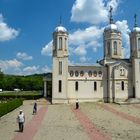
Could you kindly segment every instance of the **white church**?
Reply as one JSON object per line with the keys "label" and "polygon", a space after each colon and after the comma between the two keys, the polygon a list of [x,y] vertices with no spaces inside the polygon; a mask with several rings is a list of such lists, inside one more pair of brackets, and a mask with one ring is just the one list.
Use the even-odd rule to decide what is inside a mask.
{"label": "white church", "polygon": [[[121,32],[116,25],[113,20],[112,15],[112,8],[110,12],[109,24],[105,28],[103,34],[103,43],[104,55],[103,59],[99,61],[96,65],[86,64],[82,64],[68,65],[68,32],[66,28],[60,25],[61,26],[56,27],[53,33],[53,37],[52,62],[53,62],[52,67],[52,77],[48,78],[49,77],[44,77],[44,96],[46,97],[51,94],[52,103],[68,103],[75,102],[76,98],[81,102],[85,102],[100,101],[109,102],[124,101],[128,99],[133,98],[140,99],[140,29],[137,25],[137,20],[135,15],[135,23],[133,28],[130,34],[130,59],[123,58],[122,37]],[[52,81],[52,94],[47,89],[47,81]]]}

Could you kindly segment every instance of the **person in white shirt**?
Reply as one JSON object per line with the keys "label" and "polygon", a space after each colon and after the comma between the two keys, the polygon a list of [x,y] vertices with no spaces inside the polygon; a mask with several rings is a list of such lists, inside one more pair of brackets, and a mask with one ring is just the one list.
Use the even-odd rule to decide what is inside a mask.
{"label": "person in white shirt", "polygon": [[22,110],[20,110],[19,113],[18,117],[17,115],[17,119],[19,126],[19,131],[22,132],[23,132],[25,119],[25,116]]}
{"label": "person in white shirt", "polygon": [[76,101],[76,109],[79,109],[79,102],[77,98]]}

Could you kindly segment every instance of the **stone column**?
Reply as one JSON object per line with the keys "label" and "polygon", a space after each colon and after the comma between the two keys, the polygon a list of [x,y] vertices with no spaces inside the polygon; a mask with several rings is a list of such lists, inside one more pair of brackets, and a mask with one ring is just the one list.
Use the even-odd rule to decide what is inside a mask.
{"label": "stone column", "polygon": [[47,82],[48,81],[44,80],[44,97],[47,97]]}

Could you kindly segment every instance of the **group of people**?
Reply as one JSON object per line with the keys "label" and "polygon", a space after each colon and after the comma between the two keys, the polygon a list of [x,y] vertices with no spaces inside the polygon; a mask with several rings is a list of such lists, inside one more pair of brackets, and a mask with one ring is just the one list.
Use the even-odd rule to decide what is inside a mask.
{"label": "group of people", "polygon": [[[19,127],[19,131],[22,132],[23,132],[24,128],[25,119],[25,115],[23,111],[24,110],[20,110],[18,116],[17,115],[17,120]],[[37,113],[37,102],[34,102],[33,109],[33,115]]]}
{"label": "group of people", "polygon": [[[23,110],[20,110],[18,116],[17,115],[17,119],[19,126],[19,131],[22,132],[23,132],[24,128],[25,118],[25,113],[24,115]],[[37,113],[37,102],[34,102],[33,109],[33,115]],[[77,98],[76,103],[76,109],[79,109],[79,102]]]}

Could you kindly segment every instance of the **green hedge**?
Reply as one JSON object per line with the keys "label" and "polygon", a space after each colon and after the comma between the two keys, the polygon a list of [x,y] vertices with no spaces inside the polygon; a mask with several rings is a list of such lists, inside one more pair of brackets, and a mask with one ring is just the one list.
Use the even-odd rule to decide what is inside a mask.
{"label": "green hedge", "polygon": [[38,93],[39,92],[19,92],[15,93],[17,92],[14,92],[10,93],[4,93],[0,94],[0,100],[2,100],[14,98],[20,98],[28,100],[31,99],[38,99],[42,97],[43,97],[43,95]]}
{"label": "green hedge", "polygon": [[13,100],[8,100],[4,102],[1,102],[0,105],[0,117],[4,115],[18,107],[22,105],[23,104],[23,100],[19,99],[11,99]]}

